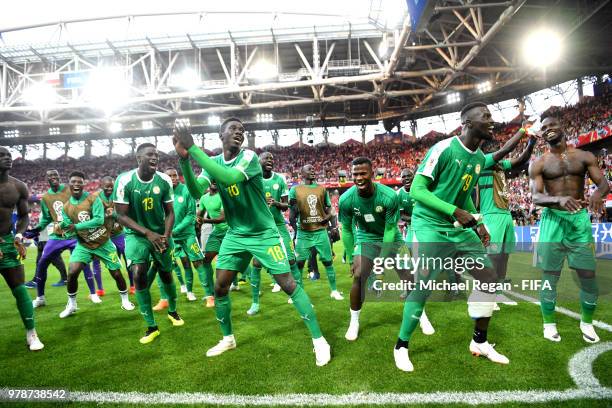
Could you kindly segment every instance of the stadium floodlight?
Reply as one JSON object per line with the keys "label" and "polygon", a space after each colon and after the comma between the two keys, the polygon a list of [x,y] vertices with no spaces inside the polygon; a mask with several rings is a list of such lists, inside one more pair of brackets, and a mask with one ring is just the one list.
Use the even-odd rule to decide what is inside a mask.
{"label": "stadium floodlight", "polygon": [[447,95],[447,103],[450,104],[454,104],[460,102],[461,98],[460,93],[456,92],[455,93],[451,93]]}
{"label": "stadium floodlight", "polygon": [[490,82],[488,80],[477,85],[477,90],[479,94],[482,94],[491,91],[492,87]]}
{"label": "stadium floodlight", "polygon": [[56,92],[51,85],[44,82],[38,82],[27,88],[23,93],[23,100],[29,105],[41,106],[45,106],[53,104],[57,102],[58,96]]}
{"label": "stadium floodlight", "polygon": [[81,134],[89,133],[90,131],[90,126],[88,125],[76,125],[76,133]]}
{"label": "stadium floodlight", "polygon": [[278,70],[277,66],[265,60],[260,60],[251,67],[247,74],[248,79],[266,80],[274,78],[278,75]]}
{"label": "stadium floodlight", "polygon": [[141,128],[144,130],[152,129],[153,127],[153,122],[149,120],[144,120],[143,122],[142,120]]}
{"label": "stadium floodlight", "polygon": [[108,128],[111,133],[117,133],[121,131],[122,129],[122,124],[118,122],[113,122],[109,124]]}
{"label": "stadium floodlight", "polygon": [[256,116],[256,121],[261,123],[265,122],[265,123],[274,121],[273,120],[273,115],[270,113],[266,113],[262,114],[258,113]]}
{"label": "stadium floodlight", "polygon": [[549,29],[540,29],[527,35],[523,43],[523,56],[526,62],[532,66],[545,68],[558,60],[562,51],[562,45],[560,35]]}
{"label": "stadium floodlight", "polygon": [[194,90],[199,87],[201,82],[198,74],[194,70],[190,68],[186,68],[181,72],[177,74],[172,76],[170,82],[169,80],[171,86],[175,86],[187,90]]}
{"label": "stadium floodlight", "polygon": [[215,115],[212,115],[208,117],[208,125],[211,126],[219,126],[221,123],[221,119],[219,116]]}
{"label": "stadium floodlight", "polygon": [[124,104],[129,95],[129,91],[130,85],[125,74],[121,69],[105,67],[100,67],[92,71],[86,84],[84,91],[84,98],[93,105],[105,111],[107,116]]}

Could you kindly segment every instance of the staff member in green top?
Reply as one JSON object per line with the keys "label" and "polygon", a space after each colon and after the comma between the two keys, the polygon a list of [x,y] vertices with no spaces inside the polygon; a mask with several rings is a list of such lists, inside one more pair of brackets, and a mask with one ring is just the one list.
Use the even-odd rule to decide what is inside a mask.
{"label": "staff member in green top", "polygon": [[59,318],[65,318],[76,312],[77,308],[76,298],[78,286],[78,276],[85,266],[91,262],[94,256],[104,263],[117,285],[121,299],[121,307],[125,310],[134,310],[134,305],[129,301],[127,286],[120,270],[121,266],[116,247],[110,239],[112,223],[105,223],[105,212],[103,202],[97,195],[82,191],[86,177],[81,171],[73,171],[69,177],[69,188],[72,195],[62,208],[62,220],[59,226],[65,231],[76,234],[78,242],[70,257],[67,287],[68,297],[68,302],[65,310],[60,313]]}

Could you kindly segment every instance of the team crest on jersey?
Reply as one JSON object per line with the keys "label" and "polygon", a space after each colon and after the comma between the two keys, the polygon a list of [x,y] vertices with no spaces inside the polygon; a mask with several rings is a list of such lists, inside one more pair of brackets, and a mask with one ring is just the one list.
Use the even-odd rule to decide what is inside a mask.
{"label": "team crest on jersey", "polygon": [[154,194],[158,194],[160,193],[160,189],[159,186],[154,186],[152,190]]}
{"label": "team crest on jersey", "polygon": [[481,168],[480,164],[477,164],[475,168],[475,173],[478,174],[480,173]]}
{"label": "team crest on jersey", "polygon": [[183,203],[184,199],[184,197],[180,196],[182,197],[178,197],[178,201],[179,203]]}
{"label": "team crest on jersey", "polygon": [[375,211],[375,212],[379,213],[383,212],[383,207],[381,206],[376,206]]}
{"label": "team crest on jersey", "polygon": [[280,184],[276,183],[273,185],[273,189],[276,190],[278,190],[280,186],[278,185]]}
{"label": "team crest on jersey", "polygon": [[79,221],[80,222],[90,221],[90,216],[89,212],[85,211],[82,211],[78,213],[77,217]]}

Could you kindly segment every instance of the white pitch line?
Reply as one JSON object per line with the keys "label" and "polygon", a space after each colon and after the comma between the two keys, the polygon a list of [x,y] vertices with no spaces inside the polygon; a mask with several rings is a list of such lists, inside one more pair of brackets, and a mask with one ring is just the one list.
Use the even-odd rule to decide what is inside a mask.
{"label": "white pitch line", "polygon": [[[530,296],[515,292],[511,291],[505,291],[505,293],[509,294],[514,297],[539,305],[539,299]],[[581,320],[581,315],[573,311],[560,306],[556,306],[555,310],[560,313],[578,320]],[[593,326],[597,327],[604,330],[612,332],[612,325],[609,324],[602,321],[593,320]]]}
{"label": "white pitch line", "polygon": [[612,350],[612,342],[603,342],[584,349],[574,355],[570,360],[568,366],[568,372],[579,389],[600,388],[602,387],[592,371],[592,364],[599,355],[611,350]]}

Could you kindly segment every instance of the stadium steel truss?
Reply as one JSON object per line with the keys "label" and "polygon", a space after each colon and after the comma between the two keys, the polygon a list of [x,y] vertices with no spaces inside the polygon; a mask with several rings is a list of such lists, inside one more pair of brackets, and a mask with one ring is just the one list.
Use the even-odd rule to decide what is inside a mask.
{"label": "stadium steel truss", "polygon": [[[188,118],[196,133],[214,133],[222,116],[239,116],[252,130],[372,124],[384,119],[398,122],[457,110],[456,102],[477,99],[490,102],[519,97],[533,91],[584,75],[609,72],[610,39],[605,29],[610,20],[609,1],[436,1],[429,21],[421,31],[413,30],[406,12],[394,27],[379,20],[380,1],[371,0],[369,17],[347,21],[338,15],[336,24],[295,27],[272,27],[266,30],[231,29],[224,32],[187,32],[179,36],[130,38],[123,41],[80,42],[76,39],[18,46],[0,46],[0,145],[14,146],[38,144],[169,135],[175,118]],[[561,64],[545,73],[521,63],[517,43],[525,26],[535,26],[550,19],[555,20],[565,40],[576,45],[587,41],[591,47],[574,47],[571,64]],[[127,27],[135,21],[161,15],[143,14],[48,23],[61,32],[69,32],[72,25],[111,20],[122,21]],[[99,101],[84,84],[86,80],[94,81],[98,88],[113,90],[121,83],[125,88]],[[208,12],[204,11],[169,13],[223,19],[238,12]],[[52,99],[31,95],[31,89],[42,84],[52,91]],[[330,15],[313,12],[304,14],[308,23]],[[39,27],[0,27],[1,34]],[[272,12],[248,12],[254,19],[272,16]]]}

